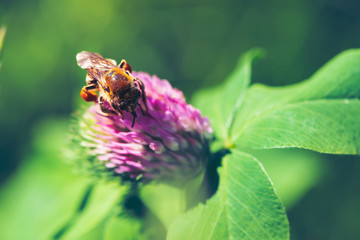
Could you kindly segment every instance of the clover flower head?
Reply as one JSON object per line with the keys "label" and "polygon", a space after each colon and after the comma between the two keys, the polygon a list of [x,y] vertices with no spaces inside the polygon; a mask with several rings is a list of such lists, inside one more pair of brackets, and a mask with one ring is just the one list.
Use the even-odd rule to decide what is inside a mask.
{"label": "clover flower head", "polygon": [[134,127],[131,127],[133,116],[129,113],[124,111],[124,120],[118,115],[110,115],[104,114],[96,103],[86,110],[80,119],[80,123],[81,147],[86,149],[88,154],[114,176],[121,176],[123,180],[148,181],[156,179],[177,179],[185,177],[197,177],[205,168],[209,153],[209,144],[212,134],[212,130],[207,117],[203,117],[198,109],[186,103],[182,92],[172,87],[168,81],[142,72],[132,72],[133,76],[139,78],[145,86],[148,110],[143,116],[140,108],[136,109],[137,118]]}

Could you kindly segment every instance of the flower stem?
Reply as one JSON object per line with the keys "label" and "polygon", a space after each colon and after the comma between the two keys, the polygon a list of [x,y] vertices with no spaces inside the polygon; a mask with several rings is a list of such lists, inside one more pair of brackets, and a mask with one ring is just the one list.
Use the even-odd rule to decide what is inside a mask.
{"label": "flower stem", "polygon": [[186,208],[186,195],[185,190],[165,184],[149,184],[142,187],[140,191],[140,197],[145,205],[153,212],[166,228],[168,228],[169,224],[178,216],[184,212]]}

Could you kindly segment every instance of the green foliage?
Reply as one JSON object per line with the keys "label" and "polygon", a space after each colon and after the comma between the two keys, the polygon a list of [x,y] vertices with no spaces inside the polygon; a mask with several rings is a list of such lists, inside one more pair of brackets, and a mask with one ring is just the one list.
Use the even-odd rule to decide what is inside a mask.
{"label": "green foliage", "polygon": [[[42,128],[36,128],[36,139],[29,137],[29,130],[34,120],[48,115],[68,114],[81,100],[78,95],[84,83],[84,73],[75,66],[75,54],[82,50],[94,51],[118,60],[125,57],[136,71],[147,71],[168,79],[188,96],[201,86],[211,85],[223,81],[238,57],[238,53],[254,45],[264,47],[270,53],[266,61],[257,65],[256,72],[237,82],[237,88],[227,85],[231,91],[224,95],[225,85],[215,89],[202,91],[209,98],[193,97],[197,102],[202,100],[204,112],[208,115],[218,138],[214,149],[223,147],[240,148],[260,160],[270,176],[281,199],[288,208],[317,183],[324,167],[314,152],[295,149],[260,149],[264,147],[299,147],[324,152],[358,152],[356,134],[351,131],[357,127],[355,120],[340,104],[348,99],[353,111],[359,90],[357,50],[346,51],[334,59],[307,81],[287,87],[271,87],[255,84],[248,88],[251,75],[259,82],[276,85],[295,82],[307,75],[336,52],[357,45],[360,34],[357,1],[292,1],[290,5],[280,1],[145,1],[79,1],[61,0],[56,2],[40,0],[38,1],[1,1],[0,6],[0,19],[9,27],[0,57],[3,64],[0,70],[1,147],[0,156],[0,175],[4,180],[0,193],[0,239],[48,239],[74,218],[90,180],[72,175],[73,168],[62,163],[63,157],[58,150],[63,146],[68,123],[58,120]],[[329,183],[328,196],[321,192],[323,200],[342,198],[339,204],[324,207],[318,218],[305,214],[306,208],[297,210],[305,215],[299,225],[308,227],[302,230],[315,239],[331,239],[327,237],[317,237],[325,232],[334,239],[357,239],[359,216],[357,206],[357,173],[347,168],[349,162],[337,161],[338,182]],[[110,211],[83,239],[139,239],[138,233],[142,231],[142,223],[135,219]],[[174,216],[166,214],[170,206],[162,208],[158,209],[170,222]],[[322,113],[323,117],[303,112],[314,108]],[[245,76],[252,60],[247,65],[236,69]],[[240,94],[243,100],[237,110],[232,110]],[[94,161],[88,167],[97,167],[99,174],[104,169]],[[336,106],[345,117],[341,119],[331,107]],[[341,185],[339,193],[332,189],[334,184]],[[18,171],[9,177],[14,166],[19,166]],[[328,231],[332,219],[336,228]],[[294,125],[285,117],[294,117]],[[326,99],[339,101],[328,104]],[[342,120],[349,125],[342,128]],[[292,239],[305,239],[294,235]],[[314,215],[313,206],[308,208]],[[259,151],[246,149],[256,147]],[[273,127],[280,126],[280,132]],[[232,100],[221,101],[227,97]],[[336,160],[345,160],[339,156]]]}
{"label": "green foliage", "polygon": [[227,78],[224,85],[218,87],[210,90],[203,90],[198,92],[194,97],[194,101],[198,107],[202,110],[202,113],[210,118],[215,134],[219,137],[226,139],[233,123],[235,115],[242,102],[251,79],[251,63],[257,58],[263,55],[263,51],[260,49],[254,49],[249,51],[239,58],[238,63],[235,69]]}
{"label": "green foliage", "polygon": [[88,239],[83,237],[85,235],[95,228],[100,225],[101,226],[104,221],[109,215],[116,207],[119,203],[122,195],[126,192],[126,186],[120,186],[119,183],[114,182],[110,183],[99,182],[92,190],[90,194],[89,198],[85,204],[84,202],[84,209],[81,210],[79,214],[75,217],[74,222],[71,227],[66,233],[62,239],[79,239],[81,238]]}
{"label": "green foliage", "polygon": [[[322,152],[342,154],[357,154],[359,150],[359,139],[360,126],[356,121],[359,117],[359,104],[357,100],[350,100],[360,95],[360,86],[359,82],[360,76],[360,50],[348,50],[333,59],[312,76],[309,80],[291,86],[281,87],[268,87],[257,84],[249,88],[240,107],[236,104],[232,104],[232,114],[236,116],[231,130],[223,140],[227,146],[259,148],[298,147]],[[219,103],[213,96],[222,89],[218,88],[217,90],[202,91],[194,97],[194,104],[209,115],[209,119],[215,119],[215,123],[222,124],[222,129],[226,128],[226,124],[221,120],[222,116],[221,108],[225,105]],[[236,88],[236,81],[231,81],[227,83],[228,89]],[[242,79],[236,80],[248,82],[248,78]],[[236,68],[235,72],[240,71]],[[223,133],[218,135],[222,137]]]}
{"label": "green foliage", "polygon": [[277,193],[287,209],[291,208],[308,193],[309,189],[315,187],[328,171],[326,163],[323,155],[308,151],[299,149],[268,149],[264,150],[248,150],[249,153],[258,159],[260,159],[270,178],[274,184]]}
{"label": "green foliage", "polygon": [[339,154],[360,154],[360,126],[359,122],[360,116],[360,101],[356,99],[350,100],[319,100],[304,102],[293,104],[286,104],[265,112],[253,120],[248,122],[243,131],[236,135],[235,146],[241,146],[264,149],[269,148],[297,147],[313,150],[320,152]]}
{"label": "green foliage", "polygon": [[[299,113],[304,110],[302,106],[309,109],[304,117],[315,115],[311,111],[310,105],[314,104],[321,108],[320,104],[324,104],[322,112],[329,118],[334,120],[331,126],[341,124],[340,119],[342,115],[332,109],[332,106],[326,106],[335,102],[317,102],[311,103],[310,101],[325,99],[344,99],[343,104],[343,108],[351,108],[350,112],[345,114],[343,117],[347,118],[348,123],[351,123],[351,111],[355,111],[355,107],[356,103],[352,103],[348,106],[346,99],[359,97],[360,93],[360,87],[359,83],[360,75],[360,50],[349,50],[340,54],[326,64],[309,79],[301,83],[290,86],[282,87],[268,87],[261,85],[255,85],[250,88],[247,94],[241,109],[236,116],[236,121],[234,125],[232,136],[230,141],[234,143],[240,141],[245,144],[246,137],[242,135],[249,128],[259,120],[263,118],[271,117],[273,112],[280,108],[280,112],[289,109],[289,114],[294,111]],[[311,147],[307,146],[294,146],[297,147],[302,147],[324,152],[350,154],[355,154],[357,151],[342,152],[324,149],[319,149],[315,146]],[[322,125],[323,119],[319,117],[309,127],[316,127]],[[331,128],[325,129],[320,132],[317,132],[318,136],[326,133]],[[287,126],[290,126],[292,119],[289,115]],[[358,128],[359,124],[354,124],[349,128]],[[281,127],[284,131],[293,129],[287,129],[285,125]],[[300,104],[298,110],[296,110],[296,104]],[[263,135],[263,139],[269,136]],[[283,147],[287,147],[285,141]],[[337,101],[340,105],[342,101]],[[356,144],[355,140],[352,144]],[[342,107],[337,105],[337,108]]]}
{"label": "green foliage", "polygon": [[62,155],[59,151],[64,144],[69,121],[59,120],[43,121],[36,129],[37,134],[34,138],[32,149],[32,153],[25,159],[25,163],[0,191],[0,225],[1,239],[13,240],[22,239],[49,239],[72,218],[86,190],[89,180],[73,174],[70,167],[62,161]]}
{"label": "green foliage", "polygon": [[142,224],[137,220],[126,215],[120,205],[123,196],[127,191],[127,187],[115,182],[98,182],[93,187],[88,188],[94,184],[93,180],[74,173],[71,165],[63,161],[63,155],[61,151],[67,139],[69,120],[49,120],[41,122],[35,129],[33,150],[28,158],[24,159],[25,163],[19,170],[0,191],[0,223],[1,239],[11,240],[24,239],[74,239],[78,240],[119,239],[138,239]]}
{"label": "green foliage", "polygon": [[[125,207],[124,200],[130,190],[126,185],[119,186],[120,181],[107,182],[81,177],[76,177],[71,174],[71,167],[62,163],[58,146],[64,145],[67,122],[53,121],[38,129],[33,148],[34,152],[30,156],[23,167],[1,192],[4,198],[0,199],[0,232],[5,239],[29,239],[29,235],[37,239],[154,239],[163,238],[167,229],[167,239],[289,239],[289,225],[283,204],[279,199],[270,179],[256,156],[267,165],[271,161],[269,171],[274,180],[280,196],[288,206],[292,204],[320,179],[323,166],[314,154],[297,150],[280,150],[274,148],[301,148],[324,153],[343,154],[359,154],[360,148],[360,102],[358,98],[360,94],[360,50],[349,50],[334,58],[306,81],[291,86],[281,87],[269,87],[258,84],[249,87],[251,76],[251,65],[255,59],[262,55],[262,51],[256,48],[244,54],[240,59],[234,71],[227,79],[222,86],[197,93],[193,102],[209,117],[216,134],[217,140],[213,148],[225,148],[231,151],[222,161],[222,167],[218,169],[220,181],[217,191],[211,198],[186,212],[189,195],[202,195],[203,188],[197,192],[199,184],[195,181],[188,186],[178,188],[156,183],[145,186],[132,186],[131,191],[140,200],[133,207],[141,210],[138,215],[132,215],[129,206]],[[72,144],[81,144],[81,133],[74,131],[76,135]],[[24,231],[17,231],[18,224],[23,225]]]}
{"label": "green foliage", "polygon": [[[229,79],[224,83],[224,87],[201,91],[194,96],[194,104],[202,110],[215,123],[214,130],[218,138],[217,147],[221,142],[224,147],[235,149],[261,149],[293,147],[308,149],[320,152],[340,154],[359,154],[360,144],[360,125],[358,121],[360,114],[359,96],[360,92],[360,50],[348,50],[333,59],[316,73],[308,80],[301,83],[285,87],[268,87],[258,84],[253,85],[245,92],[244,86],[249,82],[250,73]],[[251,62],[251,58],[247,58],[248,60],[237,66],[231,75],[235,76],[243,69],[249,69]],[[189,221],[197,219],[202,211],[207,215],[212,211],[203,206],[197,213],[187,215]],[[231,94],[231,88],[238,98],[226,104],[220,98]],[[250,235],[244,238],[266,239]],[[274,222],[279,221],[280,215],[274,218]],[[266,226],[265,222],[260,221],[260,225]],[[248,208],[245,206],[238,206],[242,208]],[[242,59],[246,59],[247,53]],[[224,118],[229,120],[224,122]],[[181,233],[177,232],[176,236]]]}
{"label": "green foliage", "polygon": [[198,240],[209,239],[289,239],[289,233],[288,224],[284,208],[275,193],[272,185],[262,166],[255,158],[250,155],[234,150],[231,154],[224,158],[223,165],[219,170],[220,178],[219,189],[215,195],[203,205],[199,206],[185,214],[173,223],[170,227],[167,239],[171,240],[184,239],[196,239]]}

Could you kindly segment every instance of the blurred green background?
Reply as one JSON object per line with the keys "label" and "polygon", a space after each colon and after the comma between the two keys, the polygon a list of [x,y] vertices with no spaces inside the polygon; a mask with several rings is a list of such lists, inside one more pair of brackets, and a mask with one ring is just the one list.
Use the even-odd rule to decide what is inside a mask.
{"label": "blurred green background", "polygon": [[[6,25],[7,31],[1,56],[2,64],[0,71],[0,181],[4,189],[0,194],[3,199],[22,191],[22,187],[15,184],[30,161],[41,161],[42,171],[46,171],[61,158],[53,153],[64,148],[65,134],[71,114],[82,103],[79,92],[85,81],[85,72],[76,65],[75,54],[84,50],[97,52],[108,58],[119,60],[126,59],[135,71],[145,71],[167,79],[176,87],[183,90],[188,100],[198,88],[213,86],[223,81],[235,65],[240,54],[253,47],[264,47],[267,51],[267,57],[254,66],[253,81],[273,85],[282,85],[297,82],[307,78],[334,55],[346,49],[360,47],[360,1],[329,0],[259,1],[229,0],[219,1],[187,0],[123,1],[107,0],[102,1],[66,0],[53,1],[39,0],[0,0],[0,25]],[[288,209],[292,239],[360,239],[360,157],[323,155],[304,151],[287,151],[283,153],[270,151],[254,153],[265,165]],[[33,174],[39,175],[41,171],[37,170]],[[24,180],[33,178],[29,175]]]}

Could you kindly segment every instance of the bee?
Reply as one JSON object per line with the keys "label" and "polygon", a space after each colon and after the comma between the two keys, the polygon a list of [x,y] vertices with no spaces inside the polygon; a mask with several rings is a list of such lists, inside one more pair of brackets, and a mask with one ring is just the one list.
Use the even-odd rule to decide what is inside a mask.
{"label": "bee", "polygon": [[80,95],[85,101],[89,102],[93,101],[99,103],[101,111],[107,114],[113,114],[120,115],[124,121],[123,111],[127,111],[133,115],[132,127],[134,126],[136,117],[137,117],[135,110],[139,106],[143,115],[144,115],[144,111],[142,107],[139,103],[140,97],[145,107],[145,111],[149,111],[146,104],[146,96],[144,84],[137,78],[131,75],[132,70],[129,64],[123,59],[118,66],[115,60],[109,59],[104,59],[100,54],[85,51],[81,51],[76,57],[78,65],[83,69],[87,70],[86,81],[87,85],[82,88]]}

